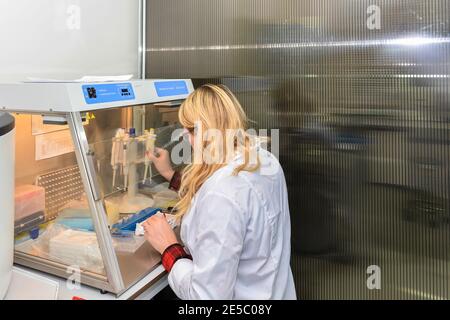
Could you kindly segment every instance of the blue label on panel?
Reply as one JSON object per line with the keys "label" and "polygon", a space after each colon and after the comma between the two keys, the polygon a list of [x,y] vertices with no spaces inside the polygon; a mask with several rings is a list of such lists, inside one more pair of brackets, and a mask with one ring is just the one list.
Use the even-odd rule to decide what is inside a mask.
{"label": "blue label on panel", "polygon": [[95,84],[83,85],[82,88],[84,95],[86,103],[89,104],[104,103],[131,100],[135,99],[133,88],[131,83],[110,83],[106,84]]}
{"label": "blue label on panel", "polygon": [[158,97],[163,97],[180,95],[184,95],[189,93],[187,85],[185,81],[163,81],[165,82],[159,81],[161,82],[154,82],[155,87]]}

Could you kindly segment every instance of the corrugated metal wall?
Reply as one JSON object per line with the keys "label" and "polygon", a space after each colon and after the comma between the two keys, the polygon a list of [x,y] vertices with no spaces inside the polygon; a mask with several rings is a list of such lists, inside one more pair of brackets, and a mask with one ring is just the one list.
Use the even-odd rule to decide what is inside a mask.
{"label": "corrugated metal wall", "polygon": [[[292,264],[299,299],[419,299],[450,298],[450,212],[449,208],[450,164],[450,0],[185,0],[147,0],[147,77],[193,78],[195,83],[218,82],[227,84],[237,95],[257,128],[280,129],[280,157],[288,182],[292,223]],[[380,277],[381,289],[371,289],[376,283],[371,267]]]}

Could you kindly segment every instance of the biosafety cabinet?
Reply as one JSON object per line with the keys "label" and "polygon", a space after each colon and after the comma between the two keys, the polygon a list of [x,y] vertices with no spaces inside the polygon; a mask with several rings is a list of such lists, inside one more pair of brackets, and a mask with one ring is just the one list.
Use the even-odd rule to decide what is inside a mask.
{"label": "biosafety cabinet", "polygon": [[[169,149],[183,143],[182,129],[178,125],[177,114],[180,103],[194,90],[191,80],[134,80],[121,82],[67,83],[22,83],[0,84],[0,109],[14,114],[16,126],[15,253],[15,263],[73,280],[80,279],[82,283],[119,295],[157,268],[161,269],[160,254],[151,247],[139,231],[140,223],[159,210],[169,212],[177,201],[177,193],[168,189],[168,184],[154,168],[147,154],[157,147]],[[166,215],[175,229],[176,222],[171,215]]]}

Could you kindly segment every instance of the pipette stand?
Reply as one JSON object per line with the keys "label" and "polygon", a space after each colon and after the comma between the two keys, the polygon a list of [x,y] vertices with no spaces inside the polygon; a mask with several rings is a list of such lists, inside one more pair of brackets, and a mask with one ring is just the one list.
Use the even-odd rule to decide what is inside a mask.
{"label": "pipette stand", "polygon": [[120,204],[119,211],[124,214],[133,214],[137,212],[153,206],[154,200],[145,195],[139,194],[138,189],[137,160],[137,152],[138,140],[134,138],[130,138],[128,146],[127,155],[127,160],[129,168],[128,171],[128,183],[127,190],[127,194],[123,198]]}

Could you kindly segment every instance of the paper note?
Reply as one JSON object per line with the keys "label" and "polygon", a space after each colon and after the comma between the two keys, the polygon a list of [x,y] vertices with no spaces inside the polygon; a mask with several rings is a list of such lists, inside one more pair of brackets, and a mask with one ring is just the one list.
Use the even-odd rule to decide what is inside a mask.
{"label": "paper note", "polygon": [[35,160],[41,160],[46,159],[58,156],[75,151],[74,150],[73,143],[71,136],[70,131],[66,129],[66,130],[57,131],[38,135],[35,136]]}

